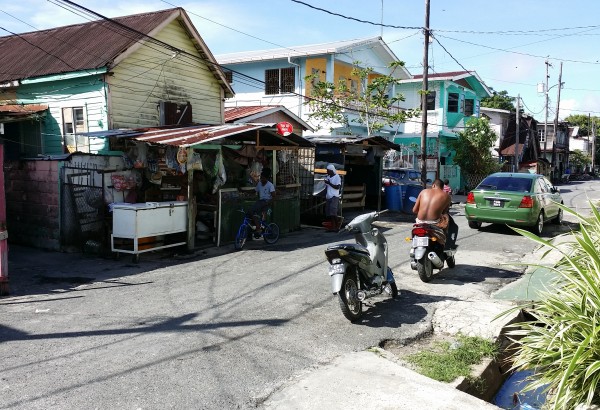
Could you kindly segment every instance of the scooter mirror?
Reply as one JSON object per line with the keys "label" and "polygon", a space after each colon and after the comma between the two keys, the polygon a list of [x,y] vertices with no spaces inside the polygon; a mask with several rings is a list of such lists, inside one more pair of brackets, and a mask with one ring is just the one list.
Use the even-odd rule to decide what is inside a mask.
{"label": "scooter mirror", "polygon": [[409,199],[410,201],[415,202],[416,202],[417,198],[413,196],[410,196]]}

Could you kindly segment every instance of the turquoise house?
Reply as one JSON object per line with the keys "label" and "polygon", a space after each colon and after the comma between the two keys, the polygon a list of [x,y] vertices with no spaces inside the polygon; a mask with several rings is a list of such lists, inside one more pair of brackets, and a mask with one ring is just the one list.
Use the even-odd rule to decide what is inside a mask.
{"label": "turquoise house", "polygon": [[[451,187],[455,190],[464,187],[464,181],[458,166],[452,161],[453,153],[448,146],[448,142],[457,138],[457,133],[463,130],[469,118],[480,116],[480,103],[482,98],[491,96],[491,91],[474,71],[461,71],[429,74],[428,79],[427,114],[427,169],[429,178],[449,179]],[[402,166],[410,166],[420,169],[418,158],[421,152],[421,137],[422,125],[420,117],[408,121],[405,125],[403,134],[395,137],[394,142],[400,146],[402,155],[400,162]],[[405,96],[404,108],[417,108],[421,106],[422,75],[416,75],[411,79],[403,80],[396,86],[396,90]]]}

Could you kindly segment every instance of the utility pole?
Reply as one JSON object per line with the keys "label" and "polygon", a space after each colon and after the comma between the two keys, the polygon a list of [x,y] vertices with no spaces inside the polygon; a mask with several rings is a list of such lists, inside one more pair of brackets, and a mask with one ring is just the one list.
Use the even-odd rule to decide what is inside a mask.
{"label": "utility pole", "polygon": [[515,148],[514,152],[515,158],[515,165],[514,172],[519,172],[519,158],[520,154],[519,150],[520,138],[520,95],[519,93],[517,98],[516,113],[516,120],[515,143]]}
{"label": "utility pole", "polygon": [[596,149],[596,145],[595,126],[595,118],[592,118],[592,167],[592,171],[595,175],[595,163]]}
{"label": "utility pole", "polygon": [[544,159],[547,160],[547,145],[548,137],[547,128],[548,120],[548,106],[549,102],[548,91],[549,93],[548,86],[548,81],[549,77],[548,70],[549,66],[551,65],[548,60],[545,61],[546,66],[546,70],[545,93],[545,111],[544,134]]}
{"label": "utility pole", "polygon": [[429,28],[430,12],[430,0],[425,0],[425,16],[424,39],[423,71],[423,79],[421,99],[422,119],[421,142],[421,156],[422,160],[421,173],[421,183],[424,189],[426,187],[427,175],[427,107],[428,85],[428,51],[430,32]]}
{"label": "utility pole", "polygon": [[555,166],[556,168],[556,163],[558,135],[558,125],[559,113],[560,99],[562,84],[562,68],[563,64],[561,61],[560,67],[558,83],[558,90],[556,111],[555,115],[554,124],[554,138],[552,150],[552,168],[553,172],[554,180],[553,182],[557,181],[560,176],[557,176]]}

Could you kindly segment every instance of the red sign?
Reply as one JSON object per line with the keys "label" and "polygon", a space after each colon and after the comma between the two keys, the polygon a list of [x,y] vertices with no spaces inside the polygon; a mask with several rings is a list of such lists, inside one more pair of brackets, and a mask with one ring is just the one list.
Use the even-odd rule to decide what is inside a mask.
{"label": "red sign", "polygon": [[283,136],[287,136],[291,134],[293,131],[293,125],[288,122],[279,122],[281,123],[277,123],[276,128],[277,126],[277,133]]}

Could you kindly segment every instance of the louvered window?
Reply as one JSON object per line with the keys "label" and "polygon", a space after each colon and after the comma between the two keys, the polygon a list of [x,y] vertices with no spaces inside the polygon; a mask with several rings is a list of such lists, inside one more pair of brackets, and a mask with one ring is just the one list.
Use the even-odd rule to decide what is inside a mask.
{"label": "louvered window", "polygon": [[273,69],[265,70],[265,94],[269,95],[294,92],[295,86],[295,70],[292,66],[291,68]]}

